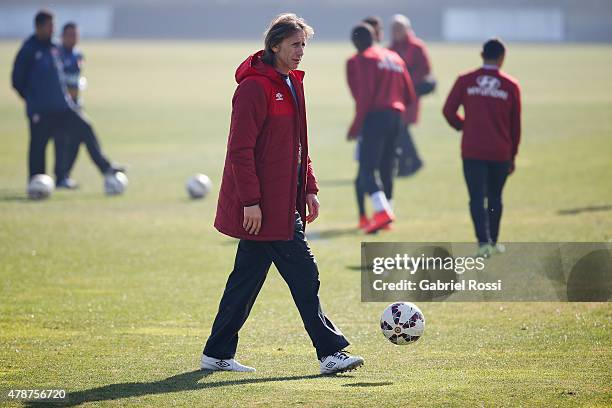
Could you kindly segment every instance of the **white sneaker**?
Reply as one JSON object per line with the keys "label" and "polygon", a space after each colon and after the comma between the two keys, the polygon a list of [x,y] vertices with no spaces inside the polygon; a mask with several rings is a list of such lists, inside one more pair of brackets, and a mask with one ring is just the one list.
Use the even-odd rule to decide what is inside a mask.
{"label": "white sneaker", "polygon": [[246,366],[241,364],[233,359],[218,359],[204,355],[202,355],[200,365],[201,370],[225,371],[248,372],[254,372],[257,370],[255,368]]}
{"label": "white sneaker", "polygon": [[480,245],[476,254],[475,258],[490,258],[494,252],[494,247],[490,244],[484,244]]}
{"label": "white sneaker", "polygon": [[494,254],[501,254],[505,253],[506,249],[505,245],[498,243],[493,245],[492,244],[492,249],[491,253]]}
{"label": "white sneaker", "polygon": [[364,359],[359,356],[350,356],[344,351],[339,351],[331,355],[322,358],[320,364],[320,370],[321,374],[326,375],[334,374],[354,370],[364,364]]}

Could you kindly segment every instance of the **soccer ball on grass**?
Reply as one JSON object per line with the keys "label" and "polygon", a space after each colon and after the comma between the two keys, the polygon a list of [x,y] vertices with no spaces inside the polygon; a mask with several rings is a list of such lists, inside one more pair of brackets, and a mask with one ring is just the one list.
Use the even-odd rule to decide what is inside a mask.
{"label": "soccer ball on grass", "polygon": [[192,199],[201,199],[207,196],[210,191],[211,191],[212,185],[211,181],[209,177],[203,174],[196,174],[187,181],[186,188],[189,195]]}
{"label": "soccer ball on grass", "polygon": [[44,199],[49,197],[54,190],[55,184],[53,180],[49,175],[43,174],[35,174],[31,179],[28,185],[27,192],[29,198],[35,200],[39,200]]}
{"label": "soccer ball on grass", "polygon": [[110,174],[106,174],[104,178],[104,190],[106,194],[110,196],[122,194],[125,190],[128,184],[128,179],[126,175],[122,172],[117,172]]}
{"label": "soccer ball on grass", "polygon": [[381,317],[380,326],[384,336],[390,341],[397,345],[404,345],[413,343],[419,339],[423,334],[425,327],[425,319],[423,314],[419,308],[412,303],[406,302],[398,302],[389,305],[384,311]]}

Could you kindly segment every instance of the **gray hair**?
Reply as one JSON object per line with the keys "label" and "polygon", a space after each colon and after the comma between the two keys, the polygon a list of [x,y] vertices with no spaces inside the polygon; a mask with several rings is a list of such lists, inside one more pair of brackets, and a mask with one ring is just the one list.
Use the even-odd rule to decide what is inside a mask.
{"label": "gray hair", "polygon": [[274,53],[272,48],[281,43],[285,38],[289,37],[299,31],[303,31],[307,39],[311,39],[314,34],[313,28],[308,25],[303,18],[299,17],[295,14],[291,13],[284,13],[276,16],[271,22],[264,34],[265,39],[264,42],[264,54],[262,58],[264,62],[272,65],[274,62]]}
{"label": "gray hair", "polygon": [[392,16],[391,21],[392,24],[399,24],[403,26],[408,29],[409,29],[413,26],[411,26],[411,22],[409,18],[402,14],[396,14]]}

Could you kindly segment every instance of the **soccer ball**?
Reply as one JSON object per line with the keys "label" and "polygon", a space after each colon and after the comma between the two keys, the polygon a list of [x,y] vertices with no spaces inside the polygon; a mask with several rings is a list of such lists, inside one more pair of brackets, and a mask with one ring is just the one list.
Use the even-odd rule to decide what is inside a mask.
{"label": "soccer ball", "polygon": [[381,317],[380,324],[383,334],[388,340],[397,345],[404,345],[412,343],[416,341],[422,336],[425,326],[425,319],[420,309],[414,304],[407,302],[398,302],[390,305],[385,309]]}
{"label": "soccer ball", "polygon": [[188,193],[192,199],[200,199],[205,197],[211,191],[212,185],[211,181],[209,177],[203,174],[196,174],[187,181],[186,188]]}
{"label": "soccer ball", "polygon": [[128,178],[124,173],[120,172],[116,172],[114,173],[105,175],[104,180],[104,190],[107,195],[118,195],[122,194],[125,190],[128,184]]}
{"label": "soccer ball", "polygon": [[48,198],[54,190],[55,184],[53,180],[49,175],[43,174],[36,174],[31,179],[27,189],[27,193],[30,199],[38,200]]}

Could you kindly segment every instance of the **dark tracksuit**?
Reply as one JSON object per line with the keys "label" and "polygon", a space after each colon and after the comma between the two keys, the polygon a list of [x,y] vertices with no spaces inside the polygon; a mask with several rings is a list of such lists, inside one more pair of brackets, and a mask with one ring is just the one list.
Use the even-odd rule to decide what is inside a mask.
{"label": "dark tracksuit", "polygon": [[[59,48],[61,57],[63,64],[65,82],[68,89],[76,89],[78,92],[81,70],[81,63],[83,56],[79,50],[75,49],[67,49],[62,46]],[[81,142],[81,138],[70,137],[69,134],[65,144],[64,153],[64,177],[69,178],[72,169],[77,158]],[[80,111],[82,109],[81,100],[78,98],[73,101]]]}
{"label": "dark tracksuit", "polygon": [[[503,208],[502,199],[502,193],[508,174],[511,164],[509,161],[491,161],[467,159],[463,159],[463,164],[464,176],[468,190],[470,200],[469,204],[470,212],[479,244],[492,243],[497,243],[498,239]],[[486,207],[483,205],[486,201]]]}
{"label": "dark tracksuit", "polygon": [[74,137],[84,141],[91,156],[100,171],[104,173],[111,169],[110,163],[102,153],[94,132],[88,120],[83,117],[71,99],[65,87],[63,69],[62,64],[57,46],[52,41],[41,41],[34,34],[24,42],[15,59],[12,75],[12,85],[26,103],[26,110],[30,128],[29,165],[29,176],[45,173],[45,154],[47,143],[52,136],[55,140],[56,147],[55,158],[55,173],[58,181],[66,177],[64,155],[66,137]]}
{"label": "dark tracksuit", "polygon": [[398,159],[398,176],[408,176],[414,174],[422,165],[422,161],[415,146],[410,129],[410,125],[403,125],[400,131],[401,133],[398,138],[396,155]]}
{"label": "dark tracksuit", "polygon": [[392,198],[393,184],[394,155],[398,137],[401,131],[402,125],[400,111],[390,110],[371,111],[366,115],[362,129],[362,138],[360,142],[359,158],[360,166],[357,181],[360,185],[361,190],[371,195],[378,191],[383,191],[388,200]]}
{"label": "dark tracksuit", "polygon": [[294,236],[291,241],[264,241],[240,240],[237,251],[233,270],[228,279],[211,332],[203,352],[207,356],[222,359],[234,358],[238,342],[238,332],[250,314],[251,309],[273,263],[287,284],[303,321],[304,326],[316,350],[319,359],[332,354],[348,346],[349,343],[338,328],[326,316],[321,307],[318,294],[320,284],[317,264],[305,238],[301,217],[296,213]]}

